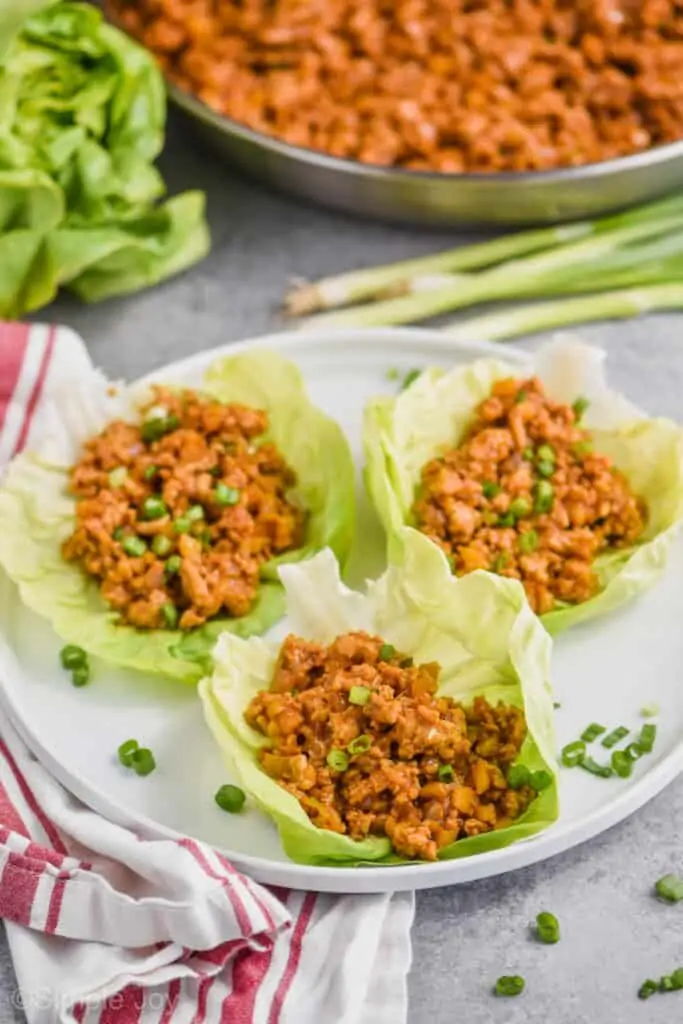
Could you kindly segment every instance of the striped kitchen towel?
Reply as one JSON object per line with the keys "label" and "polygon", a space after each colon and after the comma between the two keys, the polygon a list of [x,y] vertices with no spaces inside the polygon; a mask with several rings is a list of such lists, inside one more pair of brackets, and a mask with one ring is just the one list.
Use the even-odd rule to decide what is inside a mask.
{"label": "striped kitchen towel", "polygon": [[[406,978],[409,966],[413,902],[411,894],[342,896],[267,889],[239,873],[222,854],[192,839],[143,839],[94,813],[69,794],[31,754],[7,716],[0,715],[0,917],[4,918],[19,986],[9,998],[23,1009],[30,1024],[402,1024],[407,1018]],[[0,469],[49,422],[51,388],[91,363],[81,340],[67,329],[0,323]]]}

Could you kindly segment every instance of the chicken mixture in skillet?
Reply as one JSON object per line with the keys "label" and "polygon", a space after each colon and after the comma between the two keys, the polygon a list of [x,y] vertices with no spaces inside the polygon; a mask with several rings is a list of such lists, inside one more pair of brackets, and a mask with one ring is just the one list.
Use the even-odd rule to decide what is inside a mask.
{"label": "chicken mixture in skillet", "polygon": [[395,852],[405,857],[435,860],[440,849],[459,839],[505,827],[522,814],[538,790],[551,783],[549,772],[523,773],[515,784],[510,768],[518,755],[527,732],[523,711],[514,706],[494,705],[479,697],[468,707],[436,694],[440,669],[436,663],[418,665],[378,637],[359,632],[342,635],[327,647],[290,635],[282,646],[270,690],[257,693],[245,712],[246,721],[270,741],[258,753],[263,770],[296,797],[314,825],[360,840],[370,836],[388,836]]}
{"label": "chicken mixture in skillet", "polygon": [[305,513],[287,497],[296,477],[274,445],[257,440],[268,430],[267,412],[238,405],[227,405],[188,390],[177,392],[157,387],[138,424],[115,420],[87,443],[70,476],[70,492],[77,500],[75,530],[62,546],[65,559],[77,562],[99,582],[102,596],[120,616],[120,621],[142,629],[173,628],[192,629],[217,616],[239,617],[248,613],[257,597],[261,566],[273,557],[303,544]]}
{"label": "chicken mixture in skillet", "polygon": [[482,568],[522,581],[532,608],[539,614],[550,612],[558,601],[573,604],[587,601],[599,588],[592,562],[606,549],[628,547],[639,539],[647,522],[645,504],[631,492],[626,478],[613,467],[609,458],[594,451],[590,435],[581,425],[581,417],[587,403],[580,399],[571,406],[552,401],[544,393],[542,384],[536,378],[527,380],[504,379],[496,383],[490,396],[478,406],[475,420],[461,444],[425,465],[413,511],[417,527],[444,549],[458,575]]}

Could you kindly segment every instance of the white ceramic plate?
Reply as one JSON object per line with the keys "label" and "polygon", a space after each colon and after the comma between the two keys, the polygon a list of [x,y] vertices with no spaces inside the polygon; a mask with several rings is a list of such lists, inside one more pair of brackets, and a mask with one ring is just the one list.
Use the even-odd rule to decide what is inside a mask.
{"label": "white ceramic plate", "polygon": [[[662,708],[655,753],[640,760],[631,779],[597,779],[578,769],[562,773],[562,814],[558,823],[540,836],[501,850],[462,860],[381,868],[320,868],[297,865],[286,859],[272,823],[255,808],[235,817],[218,810],[212,794],[227,778],[193,691],[182,685],[120,671],[93,661],[93,684],[75,690],[57,663],[60,641],[46,624],[15,601],[12,620],[0,645],[0,675],[4,681],[3,703],[36,756],[81,800],[109,817],[150,836],[187,834],[220,848],[257,880],[272,884],[323,891],[362,892],[422,888],[458,883],[518,868],[563,851],[608,828],[642,806],[683,769],[683,688],[678,680],[683,656],[683,543],[675,547],[665,578],[651,591],[620,612],[570,631],[555,643],[554,669],[560,746],[574,738],[593,720],[640,729],[640,707],[656,701]],[[397,389],[386,374],[394,366],[400,373],[430,364],[445,366],[502,351],[486,344],[459,344],[432,331],[380,330],[319,334],[281,334],[257,340],[297,362],[304,375],[313,400],[342,424],[360,465],[360,429],[363,405],[370,396]],[[132,735],[154,750],[159,768],[147,778],[138,778],[117,764],[116,747]],[[379,525],[363,532],[350,576],[354,585],[381,570],[383,562]],[[199,385],[205,367],[221,352],[235,352],[252,341],[181,361],[151,376],[189,386]],[[504,357],[524,367],[526,356],[508,348]]]}

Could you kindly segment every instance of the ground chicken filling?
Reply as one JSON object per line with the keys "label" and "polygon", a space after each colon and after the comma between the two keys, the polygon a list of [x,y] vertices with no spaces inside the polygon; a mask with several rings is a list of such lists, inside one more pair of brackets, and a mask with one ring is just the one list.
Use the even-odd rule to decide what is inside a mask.
{"label": "ground chicken filling", "polygon": [[188,390],[175,392],[157,386],[138,424],[116,420],[85,445],[80,459],[71,471],[69,491],[77,500],[75,530],[62,546],[65,559],[77,562],[99,581],[102,597],[120,616],[120,621],[142,629],[172,628],[191,629],[218,615],[241,617],[251,610],[258,593],[261,566],[272,557],[302,545],[305,514],[287,497],[296,477],[274,445],[257,441],[268,430],[268,413],[240,405],[226,405]]}
{"label": "ground chicken filling", "polygon": [[258,693],[245,712],[247,722],[270,740],[259,754],[262,769],[295,796],[315,826],[362,840],[369,836],[388,836],[395,852],[407,858],[436,859],[439,850],[458,839],[506,827],[525,810],[535,793],[529,785],[511,789],[506,774],[519,752],[527,732],[523,712],[514,706],[492,705],[478,697],[469,708],[436,694],[440,669],[436,663],[417,665],[379,638],[360,632],[340,636],[328,647],[290,636],[283,643],[270,690]]}
{"label": "ground chicken filling", "polygon": [[632,493],[624,476],[613,467],[609,458],[594,451],[590,435],[579,423],[587,403],[579,398],[572,407],[551,401],[537,378],[527,380],[504,379],[496,383],[490,396],[478,406],[475,420],[460,446],[429,462],[422,470],[421,483],[413,509],[417,527],[444,549],[458,575],[482,568],[522,581],[534,612],[547,613],[559,602],[574,604],[586,601],[596,593],[599,583],[592,563],[605,550],[635,544],[645,528],[646,505]]}

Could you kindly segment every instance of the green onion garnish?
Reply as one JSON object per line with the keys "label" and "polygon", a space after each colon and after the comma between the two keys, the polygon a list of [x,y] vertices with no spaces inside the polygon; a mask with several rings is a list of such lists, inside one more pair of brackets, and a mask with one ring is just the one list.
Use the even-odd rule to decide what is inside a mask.
{"label": "green onion garnish", "polygon": [[593,452],[594,448],[593,442],[587,439],[576,443],[572,447],[572,451],[577,458],[581,459]]}
{"label": "green onion garnish", "polygon": [[394,382],[400,380],[400,371],[395,367],[391,367],[386,370],[385,375],[387,381]]}
{"label": "green onion garnish", "polygon": [[454,781],[455,775],[452,765],[448,764],[441,764],[438,769],[438,779],[443,782],[449,783]]}
{"label": "green onion garnish", "polygon": [[166,626],[172,629],[177,625],[179,615],[176,606],[169,602],[162,605],[160,610]]}
{"label": "green onion garnish", "polygon": [[371,748],[372,740],[368,734],[362,734],[350,742],[347,747],[348,754],[355,755],[366,753]]}
{"label": "green onion garnish", "polygon": [[151,545],[152,550],[158,557],[165,557],[171,550],[173,545],[169,538],[162,534],[154,535]]}
{"label": "green onion garnish", "polygon": [[533,460],[534,456],[534,451],[532,447],[525,447],[522,451],[521,455],[525,461],[529,461]]}
{"label": "green onion garnish", "polygon": [[139,746],[138,741],[134,739],[130,739],[121,744],[118,749],[118,759],[123,766],[127,767],[131,767],[133,762],[133,755]]}
{"label": "green onion garnish", "polygon": [[222,482],[216,484],[214,494],[214,498],[217,504],[221,506],[233,506],[239,503],[240,497],[240,491],[234,488],[228,486]]}
{"label": "green onion garnish", "polygon": [[520,497],[513,500],[509,508],[509,513],[517,519],[522,518],[529,515],[531,511],[531,504],[524,498]]}
{"label": "green onion garnish", "polygon": [[552,509],[554,497],[554,489],[551,483],[546,480],[539,480],[534,487],[535,495],[534,510],[540,514],[549,512]]}
{"label": "green onion garnish", "polygon": [[147,748],[137,748],[131,755],[132,761],[131,766],[138,776],[147,776],[155,769],[156,763],[152,751]]}
{"label": "green onion garnish", "polygon": [[113,537],[115,541],[120,542],[123,538],[125,534],[122,527],[117,527],[113,533]]}
{"label": "green onion garnish", "polygon": [[661,976],[659,984],[659,992],[674,991],[674,984],[672,976]]}
{"label": "green onion garnish", "polygon": [[648,718],[657,716],[660,712],[660,708],[658,704],[654,702],[643,706],[640,711],[640,715],[644,718]]}
{"label": "green onion garnish", "polygon": [[72,682],[75,687],[81,687],[88,684],[90,677],[90,670],[88,664],[87,663],[77,666],[72,669]]}
{"label": "green onion garnish", "polygon": [[507,781],[510,788],[514,790],[518,790],[530,783],[531,773],[526,765],[518,764],[510,767],[507,774]]}
{"label": "green onion garnish", "polygon": [[497,496],[501,491],[501,487],[493,481],[484,481],[482,484],[482,493],[485,498],[491,499]]}
{"label": "green onion garnish", "polygon": [[422,374],[422,370],[413,368],[405,376],[401,385],[401,390],[405,390]]}
{"label": "green onion garnish", "polygon": [[551,477],[555,471],[555,463],[543,460],[537,463],[536,468],[539,475],[545,478]]}
{"label": "green onion garnish", "polygon": [[521,551],[526,554],[531,553],[537,549],[539,542],[538,533],[534,530],[528,530],[521,534],[518,541],[518,546]]}
{"label": "green onion garnish", "polygon": [[384,642],[380,647],[378,655],[378,659],[381,661],[388,661],[394,657],[396,653],[396,648],[392,645]]}
{"label": "green onion garnish", "polygon": [[638,991],[638,997],[642,1000],[648,999],[659,990],[659,983],[651,979],[647,979],[640,987]]}
{"label": "green onion garnish", "polygon": [[516,518],[510,511],[500,516],[497,521],[497,525],[503,527],[514,527],[516,524]]}
{"label": "green onion garnish", "polygon": [[537,915],[536,922],[536,933],[541,942],[548,944],[554,944],[558,942],[560,938],[560,929],[558,920],[552,913],[546,912],[542,912]]}
{"label": "green onion garnish", "polygon": [[637,739],[636,743],[641,753],[651,753],[653,749],[655,741],[657,729],[656,725],[652,723],[648,723],[643,726]]}
{"label": "green onion garnish", "polygon": [[509,559],[507,552],[500,552],[495,556],[491,565],[491,571],[495,573],[499,573],[507,566]]}
{"label": "green onion garnish", "polygon": [[242,789],[234,785],[226,784],[220,787],[215,794],[214,799],[217,805],[223,810],[229,813],[239,813],[242,809],[246,801],[246,796]]}
{"label": "green onion garnish", "polygon": [[204,508],[200,505],[196,504],[191,506],[190,506],[186,514],[188,519],[192,522],[203,520],[205,516]]}
{"label": "green onion garnish", "polygon": [[669,902],[678,902],[683,900],[683,878],[672,873],[664,876],[655,883],[655,892],[658,897]]}
{"label": "green onion garnish", "polygon": [[599,777],[608,778],[613,775],[612,767],[608,765],[601,765],[592,758],[588,756],[584,756],[578,763],[578,766],[590,773]]}
{"label": "green onion garnish", "polygon": [[151,417],[142,424],[140,430],[142,439],[147,443],[156,441],[179,426],[179,419],[174,415],[167,415],[165,416],[157,416]]}
{"label": "green onion garnish", "polygon": [[349,703],[359,706],[367,704],[371,696],[371,690],[365,686],[356,685],[351,687],[349,691]]}
{"label": "green onion garnish", "polygon": [[146,481],[150,481],[157,475],[158,471],[158,467],[153,464],[149,464],[144,471],[143,476]]}
{"label": "green onion garnish", "polygon": [[566,745],[561,752],[561,762],[567,767],[574,767],[579,764],[585,755],[586,751],[586,746],[585,742],[581,740],[577,740]]}
{"label": "green onion garnish", "polygon": [[494,991],[495,995],[509,997],[518,996],[524,990],[525,982],[521,976],[501,976],[495,983]]}
{"label": "green onion garnish", "polygon": [[346,771],[349,765],[349,759],[345,751],[338,749],[332,749],[328,754],[326,760],[329,767],[335,771],[340,772]]}
{"label": "green onion garnish", "polygon": [[173,555],[168,558],[165,564],[165,572],[170,575],[177,573],[180,569],[181,565],[181,557],[177,555]]}
{"label": "green onion garnish", "polygon": [[78,646],[74,645],[66,645],[60,651],[59,657],[62,665],[65,669],[70,670],[87,664],[87,654],[85,650]]}
{"label": "green onion garnish", "polygon": [[547,770],[538,770],[530,774],[529,783],[530,788],[531,788],[538,793],[548,788],[552,783],[552,776]]}
{"label": "green onion garnish", "polygon": [[579,396],[572,404],[572,408],[574,412],[576,419],[579,420],[588,408],[590,404],[589,400],[583,396]]}
{"label": "green onion garnish", "polygon": [[639,747],[637,742],[633,742],[624,747],[624,752],[629,758],[632,762],[636,762],[638,760],[643,756],[643,752]]}
{"label": "green onion garnish", "polygon": [[113,488],[120,488],[125,482],[128,475],[128,471],[126,467],[120,466],[109,472],[108,477],[110,486]]}
{"label": "green onion garnish", "polygon": [[602,746],[608,749],[612,748],[629,734],[629,730],[625,727],[619,726],[607,735],[601,742]]}
{"label": "green onion garnish", "polygon": [[514,398],[514,404],[520,404],[526,400],[528,396],[528,392],[524,389],[520,389],[517,393]]}
{"label": "green onion garnish", "polygon": [[407,657],[402,659],[399,664],[400,668],[406,669],[413,667],[414,663],[414,659],[411,657]]}
{"label": "green onion garnish", "polygon": [[623,778],[627,778],[631,775],[633,766],[633,761],[626,751],[615,750],[611,756],[611,764],[612,768],[617,775]]}
{"label": "green onion garnish", "polygon": [[538,461],[556,462],[556,453],[552,446],[548,444],[543,444],[538,447],[536,454]]}
{"label": "green onion garnish", "polygon": [[591,743],[599,736],[606,732],[606,728],[599,723],[593,722],[585,729],[581,735],[581,740],[586,743]]}
{"label": "green onion garnish", "polygon": [[179,516],[174,522],[174,528],[177,533],[182,534],[187,533],[191,530],[192,522],[188,516]]}
{"label": "green onion garnish", "polygon": [[149,520],[154,520],[162,518],[168,514],[168,509],[163,499],[155,495],[147,497],[143,502],[141,510],[144,519]]}
{"label": "green onion garnish", "polygon": [[123,548],[126,553],[132,557],[141,557],[147,552],[147,546],[143,538],[136,535],[129,534],[124,537],[121,542]]}

